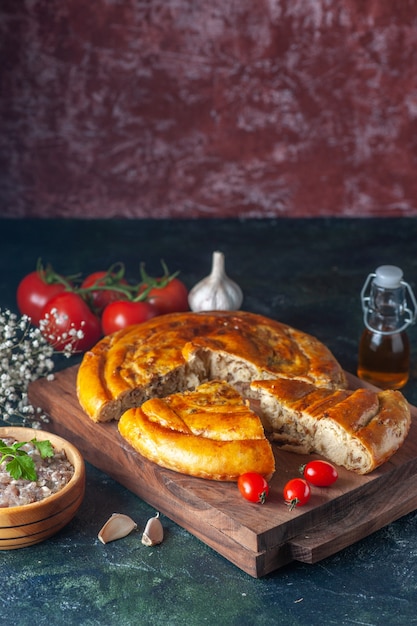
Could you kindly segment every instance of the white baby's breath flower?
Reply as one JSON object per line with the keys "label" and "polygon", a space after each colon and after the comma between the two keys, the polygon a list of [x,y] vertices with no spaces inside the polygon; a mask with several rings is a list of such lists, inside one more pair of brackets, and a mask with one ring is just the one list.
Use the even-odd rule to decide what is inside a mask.
{"label": "white baby's breath flower", "polygon": [[[29,317],[24,315],[19,317],[8,309],[0,310],[0,417],[4,422],[40,428],[42,422],[48,421],[47,416],[42,413],[41,409],[33,407],[29,401],[27,392],[29,383],[43,377],[49,380],[53,379],[54,362],[52,358],[55,352],[54,348],[43,335],[42,327],[36,328],[31,326]],[[73,354],[72,345],[68,345],[63,353],[68,357]]]}
{"label": "white baby's breath flower", "polygon": [[[45,314],[44,318],[39,321],[39,328],[43,336],[47,338],[48,343],[52,346],[59,346],[59,351],[64,357],[68,358],[76,352],[79,341],[84,338],[84,332],[82,329],[85,325],[85,321],[80,322],[81,328],[77,328],[74,323],[69,321],[69,316],[62,313],[60,314],[56,308],[52,308],[50,312]],[[67,327],[58,332],[63,322],[67,322]]]}

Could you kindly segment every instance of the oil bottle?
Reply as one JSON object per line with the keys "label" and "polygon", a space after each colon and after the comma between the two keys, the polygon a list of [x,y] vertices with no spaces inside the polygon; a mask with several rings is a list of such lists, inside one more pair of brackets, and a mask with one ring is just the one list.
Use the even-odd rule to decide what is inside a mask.
{"label": "oil bottle", "polygon": [[410,361],[410,348],[408,335],[406,329],[415,321],[417,310],[417,304],[412,289],[403,279],[403,272],[399,267],[388,265],[382,265],[376,269],[375,273],[369,274],[361,291],[361,298],[365,327],[360,341],[357,373],[358,377],[382,389],[401,389],[407,382],[409,377]]}

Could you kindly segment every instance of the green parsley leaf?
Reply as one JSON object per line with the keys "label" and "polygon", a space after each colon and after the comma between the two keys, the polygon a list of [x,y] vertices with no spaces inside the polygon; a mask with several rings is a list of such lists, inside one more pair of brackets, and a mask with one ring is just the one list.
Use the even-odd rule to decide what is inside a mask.
{"label": "green parsley leaf", "polygon": [[52,445],[50,441],[49,440],[39,441],[35,438],[30,441],[35,445],[41,456],[42,459],[49,457],[53,457],[54,455],[54,450]]}
{"label": "green parsley leaf", "polygon": [[[37,476],[35,464],[33,458],[25,451],[20,449],[28,442],[15,442],[9,447],[4,441],[0,439],[0,464],[7,460],[6,469],[12,478],[16,480],[21,478],[26,480],[33,481],[37,481]],[[39,441],[35,438],[30,441],[39,451],[41,458],[46,458],[54,455],[54,450],[50,441]]]}
{"label": "green parsley leaf", "polygon": [[31,481],[37,481],[37,474],[35,469],[35,465],[33,459],[28,455],[24,456],[17,456],[12,460],[7,463],[6,468],[12,477],[17,480],[21,478]]}

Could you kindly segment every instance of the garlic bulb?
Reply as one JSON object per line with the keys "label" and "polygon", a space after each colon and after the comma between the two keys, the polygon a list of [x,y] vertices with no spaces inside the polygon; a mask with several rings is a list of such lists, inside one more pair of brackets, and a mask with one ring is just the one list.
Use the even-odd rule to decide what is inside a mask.
{"label": "garlic bulb", "polygon": [[224,254],[218,251],[214,251],[212,259],[212,267],[210,275],[199,282],[190,290],[188,298],[189,304],[192,311],[227,310],[238,310],[242,304],[243,298],[243,294],[241,288],[225,274],[225,267]]}
{"label": "garlic bulb", "polygon": [[158,512],[156,516],[149,519],[145,527],[142,537],[142,544],[149,546],[153,546],[162,543],[164,535],[163,527],[160,521]]}
{"label": "garlic bulb", "polygon": [[137,524],[128,516],[123,514],[113,513],[104,525],[98,534],[98,539],[104,544],[125,537],[137,528]]}

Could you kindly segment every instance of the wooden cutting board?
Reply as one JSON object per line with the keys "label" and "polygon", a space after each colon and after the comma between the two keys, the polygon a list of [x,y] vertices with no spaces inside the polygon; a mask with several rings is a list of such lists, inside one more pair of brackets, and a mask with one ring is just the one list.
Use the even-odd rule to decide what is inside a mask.
{"label": "wooden cutting board", "polygon": [[[107,474],[211,547],[242,570],[254,577],[261,577],[294,560],[314,563],[342,549],[417,508],[417,409],[411,406],[412,424],[410,432],[402,448],[383,466],[367,476],[358,476],[340,467],[338,481],[330,488],[313,488],[311,500],[306,506],[290,511],[282,497],[282,490],[287,480],[299,475],[299,466],[312,458],[275,449],[276,471],[270,485],[270,496],[264,505],[249,503],[242,498],[235,483],[221,483],[191,477],[163,469],[140,456],[119,435],[116,423],[95,424],[83,413],[76,396],[76,378],[78,365],[55,374],[54,381],[40,379],[29,386],[29,399],[32,404],[41,408],[52,418],[46,429],[67,439],[77,446],[87,461]],[[355,377],[348,374],[350,389],[365,385]]]}

